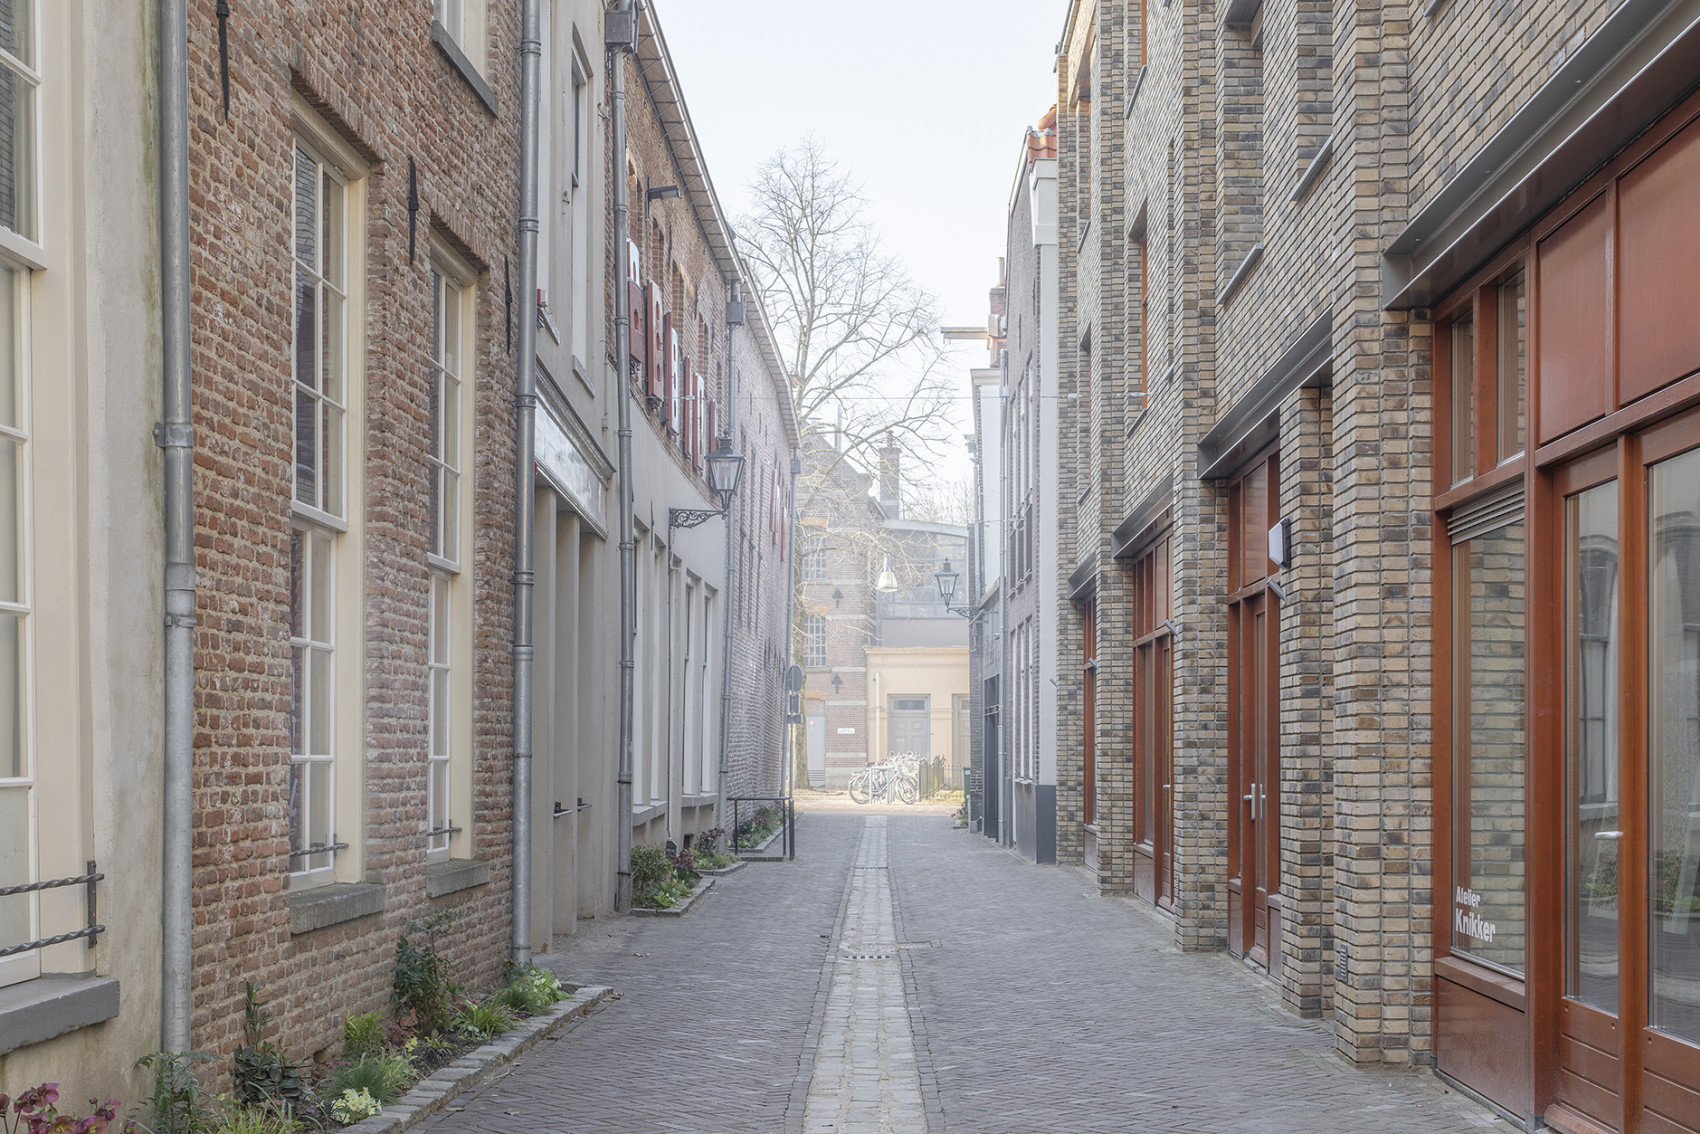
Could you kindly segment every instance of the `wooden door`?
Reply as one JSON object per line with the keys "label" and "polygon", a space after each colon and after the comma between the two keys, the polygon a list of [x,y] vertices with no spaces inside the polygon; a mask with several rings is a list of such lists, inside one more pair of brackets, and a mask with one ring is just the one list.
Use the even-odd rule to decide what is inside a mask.
{"label": "wooden door", "polygon": [[1229,950],[1267,966],[1276,955],[1279,932],[1279,885],[1278,601],[1268,584],[1276,568],[1268,559],[1268,532],[1278,518],[1279,457],[1268,453],[1255,461],[1230,484],[1229,597],[1229,888]]}
{"label": "wooden door", "polygon": [[1161,905],[1172,905],[1174,897],[1173,861],[1172,664],[1173,646],[1171,576],[1172,539],[1165,535],[1135,560],[1131,573],[1131,631],[1134,638],[1132,677],[1134,788],[1133,795],[1133,878],[1135,894]]}
{"label": "wooden door", "polygon": [[1085,859],[1089,867],[1096,869],[1098,864],[1098,841],[1096,827],[1095,692],[1097,670],[1096,649],[1097,641],[1096,628],[1097,606],[1095,598],[1084,603],[1083,618],[1083,720],[1082,821],[1085,828],[1083,842]]}
{"label": "wooden door", "polygon": [[1563,625],[1562,989],[1557,1016],[1557,1106],[1547,1113],[1551,1125],[1578,1129],[1574,1113],[1610,1130],[1664,1134],[1700,1131],[1700,418],[1690,414],[1569,465],[1556,475],[1561,514],[1548,530],[1561,542]]}

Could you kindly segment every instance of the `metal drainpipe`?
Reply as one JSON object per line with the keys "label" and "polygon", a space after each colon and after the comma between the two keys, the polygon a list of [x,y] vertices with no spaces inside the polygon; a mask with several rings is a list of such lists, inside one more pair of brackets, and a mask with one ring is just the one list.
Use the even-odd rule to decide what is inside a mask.
{"label": "metal drainpipe", "polygon": [[[618,800],[615,817],[617,840],[617,884],[615,906],[617,913],[630,909],[631,891],[630,859],[633,792],[635,684],[636,552],[634,533],[631,390],[627,365],[619,364],[615,390],[618,407],[618,443],[620,591],[620,690]],[[629,191],[625,168],[626,124],[624,52],[632,50],[631,44],[609,43],[606,63],[611,76],[613,177],[616,265],[615,307],[616,357],[629,355],[630,313],[626,283],[629,273]],[[633,0],[624,0],[614,10],[636,19]]]}
{"label": "metal drainpipe", "polygon": [[512,786],[513,832],[511,959],[521,967],[531,962],[531,866],[533,635],[535,491],[536,341],[537,316],[538,166],[537,152],[541,50],[538,0],[522,0],[520,214],[518,219],[520,295],[519,357],[514,401],[516,413],[513,674],[513,775]]}
{"label": "metal drainpipe", "polygon": [[164,556],[164,650],[161,960],[162,966],[161,1047],[168,1052],[188,1052],[191,1048],[193,751],[195,598],[192,403],[190,320],[187,13],[185,0],[163,0],[158,4],[160,88],[158,125],[162,307],[163,419],[155,435],[163,451]]}
{"label": "metal drainpipe", "polygon": [[[797,481],[801,472],[801,451],[793,454],[789,465],[791,480],[787,494],[789,520],[792,530],[781,537],[788,541],[790,552],[788,567],[788,594],[785,659],[787,674],[792,663],[796,637],[794,620],[796,602],[798,543],[796,531],[799,522],[796,507]],[[790,800],[794,797],[796,755],[794,725],[788,724],[785,730],[787,738],[787,750],[782,769],[783,794]],[[793,811],[790,853],[795,854],[794,815]],[[806,702],[799,692],[799,708],[806,708]],[[788,388],[785,396],[791,397]],[[806,712],[804,718],[806,730]]]}
{"label": "metal drainpipe", "polygon": [[[736,530],[731,506],[729,502],[726,517],[724,627],[721,676],[720,755],[717,782],[716,826],[724,828],[727,812],[727,796],[726,789],[729,767],[732,643],[734,629],[733,598],[737,584],[736,553]],[[727,374],[727,408],[724,437],[736,438],[737,371],[734,348],[735,324],[728,320],[726,340]],[[734,279],[731,283],[732,303],[742,301],[741,281]]]}

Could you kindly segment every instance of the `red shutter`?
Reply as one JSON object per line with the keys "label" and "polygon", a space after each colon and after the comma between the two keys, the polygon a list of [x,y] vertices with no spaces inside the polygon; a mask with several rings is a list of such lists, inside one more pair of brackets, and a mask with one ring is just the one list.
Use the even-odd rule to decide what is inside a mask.
{"label": "red shutter", "polygon": [[648,338],[645,392],[647,397],[658,401],[662,396],[662,377],[666,362],[666,331],[670,325],[663,311],[662,294],[659,286],[651,280],[646,287],[648,311],[646,329]]}
{"label": "red shutter", "polygon": [[712,399],[707,399],[706,406],[706,425],[707,435],[704,440],[704,450],[712,450],[718,443],[718,403]]}
{"label": "red shutter", "polygon": [[790,529],[789,510],[787,506],[782,511],[781,517],[780,550],[781,562],[787,558],[789,550],[789,541]]}
{"label": "red shutter", "polygon": [[655,399],[658,413],[665,419],[671,375],[676,367],[678,340],[674,328],[674,316],[670,313],[663,318],[663,351],[661,364],[651,396]]}
{"label": "red shutter", "polygon": [[630,364],[637,367],[641,373],[646,360],[648,338],[645,327],[646,305],[639,275],[641,254],[635,242],[628,240],[628,276],[626,281],[629,318],[629,350]]}

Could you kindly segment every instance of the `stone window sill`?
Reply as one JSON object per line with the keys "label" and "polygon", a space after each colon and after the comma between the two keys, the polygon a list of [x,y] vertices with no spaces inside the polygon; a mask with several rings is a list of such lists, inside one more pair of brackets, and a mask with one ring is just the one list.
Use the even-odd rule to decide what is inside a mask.
{"label": "stone window sill", "polygon": [[453,893],[487,884],[491,875],[490,862],[480,859],[450,859],[428,864],[426,870],[426,890],[429,898],[439,898]]}
{"label": "stone window sill", "polygon": [[16,1049],[50,1040],[58,1036],[114,1018],[120,1013],[119,980],[87,974],[50,974],[0,989],[0,1058]]}
{"label": "stone window sill", "polygon": [[304,934],[382,912],[386,904],[386,887],[380,884],[370,883],[339,883],[289,894],[288,899],[290,930],[293,935]]}
{"label": "stone window sill", "polygon": [[492,116],[498,115],[498,104],[495,94],[448,30],[438,20],[432,20],[430,36],[433,41],[472,89]]}

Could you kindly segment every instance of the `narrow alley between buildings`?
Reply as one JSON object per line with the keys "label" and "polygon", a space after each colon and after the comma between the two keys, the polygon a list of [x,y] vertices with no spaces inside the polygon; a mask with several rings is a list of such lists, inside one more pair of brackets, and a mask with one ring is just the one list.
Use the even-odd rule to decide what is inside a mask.
{"label": "narrow alley between buildings", "polygon": [[1266,1132],[1419,1134],[1512,1128],[1427,1074],[1354,1069],[1336,1056],[1324,1023],[1297,1018],[1280,1007],[1276,990],[1223,954],[1181,954],[1159,914],[1129,900],[1102,897],[1078,868],[1036,868],[933,815],[812,815],[801,819],[796,863],[752,863],[719,881],[683,919],[621,918],[597,923],[544,958],[568,981],[614,986],[619,996],[522,1059],[505,1075],[463,1096],[425,1129],[438,1132],[798,1132],[802,1134],[939,1134],[943,1132]]}

